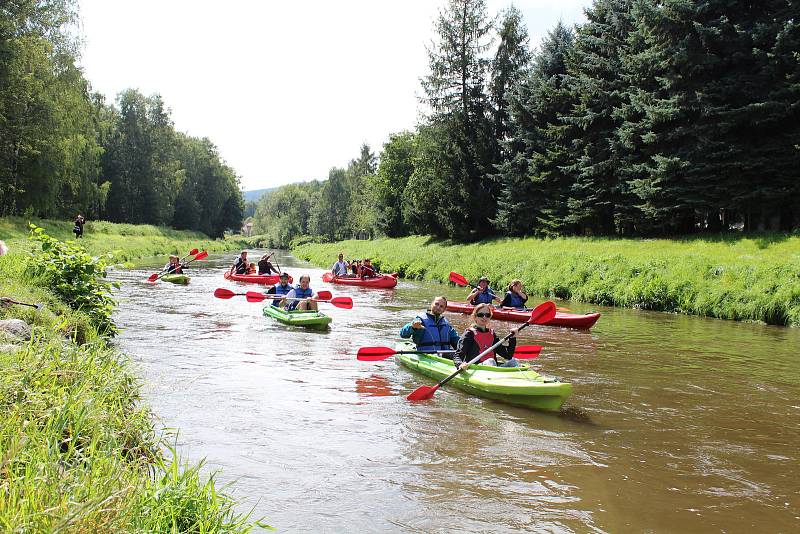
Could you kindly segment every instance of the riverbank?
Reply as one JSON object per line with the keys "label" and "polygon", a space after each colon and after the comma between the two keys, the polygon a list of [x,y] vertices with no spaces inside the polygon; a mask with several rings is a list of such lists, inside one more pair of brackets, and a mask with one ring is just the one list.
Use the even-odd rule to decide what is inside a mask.
{"label": "riverbank", "polygon": [[[44,304],[40,310],[25,306],[0,306],[0,320],[7,321],[0,330],[0,500],[0,523],[3,531],[16,531],[201,532],[247,532],[253,528],[250,518],[234,511],[234,501],[215,487],[214,478],[200,473],[200,465],[183,464],[170,446],[174,439],[155,426],[149,409],[141,401],[141,385],[125,355],[119,353],[101,332],[103,315],[111,309],[88,310],[79,303],[84,291],[102,299],[107,292],[93,259],[59,243],[43,253],[39,242],[23,240],[19,220],[0,219],[0,236],[10,244],[11,254],[0,257],[0,296],[23,302]],[[229,243],[197,239],[200,234],[98,222],[81,241],[93,255],[105,252],[104,243],[118,248],[115,260],[165,254],[186,248],[240,247]],[[70,237],[71,225],[34,220],[60,237]],[[33,269],[51,263],[70,274],[56,284],[53,272]],[[40,249],[34,259],[24,252]]]}
{"label": "riverbank", "polygon": [[306,243],[293,249],[294,255],[320,266],[331,266],[340,250],[348,259],[370,257],[382,272],[397,272],[405,278],[447,281],[449,272],[456,271],[475,282],[483,274],[490,277],[493,288],[502,288],[515,278],[521,279],[530,295],[615,306],[638,308],[728,319],[761,321],[769,324],[800,326],[800,235],[765,234],[750,236],[726,236],[660,239],[559,238],[555,239],[507,238],[472,244],[460,244],[418,236],[397,239],[355,240],[322,244]]}

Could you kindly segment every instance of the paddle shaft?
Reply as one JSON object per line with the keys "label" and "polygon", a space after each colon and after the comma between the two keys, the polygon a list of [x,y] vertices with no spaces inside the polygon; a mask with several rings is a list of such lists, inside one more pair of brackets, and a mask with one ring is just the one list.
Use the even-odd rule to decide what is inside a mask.
{"label": "paddle shaft", "polygon": [[[515,334],[510,333],[487,349],[468,362],[469,366],[478,363],[482,357],[490,352],[500,345],[504,343]],[[439,381],[433,389],[434,391],[451,380],[465,369],[459,368],[457,370],[443,380]],[[519,327],[517,333],[528,326],[531,323],[527,322]]]}
{"label": "paddle shaft", "polygon": [[5,302],[12,304],[21,305],[35,308],[39,309],[39,306],[35,304],[32,304],[16,301],[10,298],[4,297],[3,297],[0,301]]}

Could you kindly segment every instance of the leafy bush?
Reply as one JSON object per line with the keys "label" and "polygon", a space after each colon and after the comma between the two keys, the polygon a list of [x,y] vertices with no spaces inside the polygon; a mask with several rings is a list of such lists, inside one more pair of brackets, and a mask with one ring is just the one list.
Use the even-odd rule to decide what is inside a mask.
{"label": "leafy bush", "polygon": [[69,241],[63,242],[46,234],[43,229],[31,223],[30,239],[41,242],[42,253],[32,253],[31,270],[33,275],[41,278],[72,308],[86,313],[100,333],[106,335],[114,335],[117,330],[112,318],[115,303],[111,295],[111,288],[117,285],[101,280],[106,277],[106,268],[113,258],[111,253],[95,257],[91,256],[79,244]]}

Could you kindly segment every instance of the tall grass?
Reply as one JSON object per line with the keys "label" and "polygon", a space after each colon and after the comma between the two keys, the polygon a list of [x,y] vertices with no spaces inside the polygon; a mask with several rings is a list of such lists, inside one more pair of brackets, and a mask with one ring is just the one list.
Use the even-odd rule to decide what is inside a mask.
{"label": "tall grass", "polygon": [[753,236],[698,237],[677,239],[624,239],[580,238],[535,239],[507,238],[472,244],[459,244],[417,236],[399,239],[353,240],[329,244],[304,244],[294,249],[295,255],[319,265],[330,266],[340,250],[349,258],[371,257],[384,272],[399,272],[403,277],[446,281],[450,271],[456,271],[474,281],[483,273],[492,279],[492,286],[500,288],[515,278],[521,279],[530,294],[608,305],[667,311],[728,319],[761,321],[771,324],[800,326],[800,235],[768,234]]}

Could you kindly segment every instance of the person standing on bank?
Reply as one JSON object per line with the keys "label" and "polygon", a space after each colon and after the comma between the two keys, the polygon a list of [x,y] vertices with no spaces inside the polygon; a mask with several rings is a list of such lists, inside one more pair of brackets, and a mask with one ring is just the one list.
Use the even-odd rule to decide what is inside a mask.
{"label": "person standing on bank", "polygon": [[[453,361],[456,368],[463,369],[469,368],[469,362],[500,340],[496,334],[489,326],[493,311],[491,304],[484,303],[476,305],[472,313],[473,325],[464,331],[456,351],[453,356]],[[512,336],[506,345],[499,345],[482,357],[478,364],[483,365],[506,367],[518,367],[520,362],[513,356],[516,348],[516,337],[519,327],[511,330]],[[504,358],[504,363],[498,363],[497,356]]]}
{"label": "person standing on bank", "polygon": [[489,286],[489,279],[485,276],[483,276],[479,279],[478,286],[473,289],[467,297],[467,301],[473,306],[484,303],[486,304],[490,304],[495,300],[500,300],[500,299]]}
{"label": "person standing on bank", "polygon": [[436,296],[431,304],[430,310],[415,317],[413,321],[403,326],[400,331],[400,337],[406,339],[411,338],[419,352],[431,352],[451,350],[457,348],[459,341],[459,335],[443,315],[447,305],[447,299],[443,296]]}
{"label": "person standing on bank", "polygon": [[75,233],[76,239],[81,238],[83,234],[85,221],[84,217],[80,214],[78,214],[74,222],[74,226],[73,231]]}

